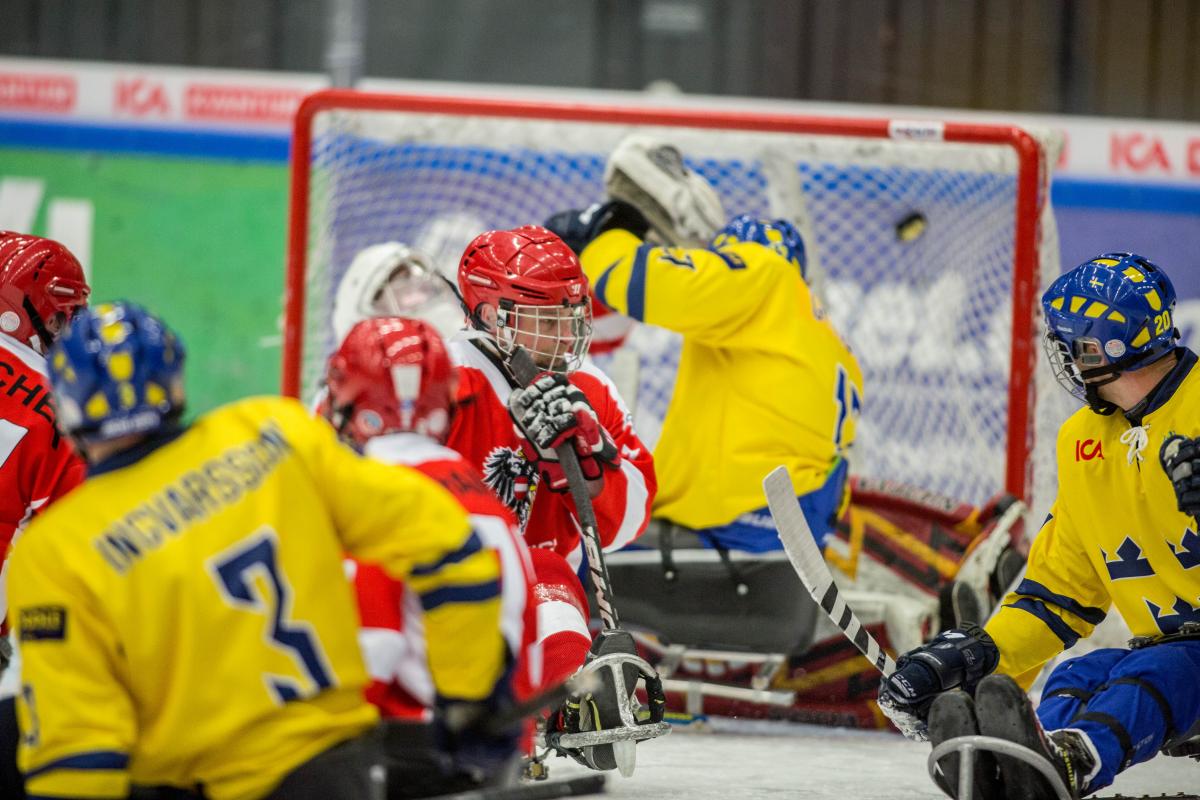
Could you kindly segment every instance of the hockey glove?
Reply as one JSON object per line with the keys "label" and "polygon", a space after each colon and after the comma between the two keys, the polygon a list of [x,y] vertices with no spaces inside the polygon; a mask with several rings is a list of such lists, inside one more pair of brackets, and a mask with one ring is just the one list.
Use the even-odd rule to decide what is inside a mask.
{"label": "hockey glove", "polygon": [[497,732],[488,725],[505,703],[498,703],[495,698],[484,701],[455,700],[439,697],[436,702],[434,717],[434,732],[438,748],[450,758],[457,773],[464,775],[477,784],[501,783],[519,759],[522,726],[519,722]]}
{"label": "hockey glove", "polygon": [[941,693],[958,687],[971,694],[980,680],[994,670],[999,661],[999,651],[990,636],[976,624],[942,632],[930,642],[903,655],[896,661],[896,671],[881,681],[878,701],[880,708],[909,739],[925,740],[925,722],[932,702]]}
{"label": "hockey glove", "polygon": [[726,217],[720,198],[715,189],[704,177],[688,168],[678,147],[651,134],[635,133],[622,140],[610,155],[605,170],[605,189],[608,197],[628,202],[644,215],[660,243],[676,247],[705,247],[724,224]]}
{"label": "hockey glove", "polygon": [[1160,458],[1163,468],[1173,485],[1177,500],[1177,506],[1180,511],[1191,516],[1200,518],[1200,438],[1189,438],[1178,434],[1167,437],[1160,451]]}
{"label": "hockey glove", "polygon": [[577,255],[594,239],[606,231],[619,228],[629,231],[639,238],[644,240],[649,230],[649,223],[637,208],[621,200],[613,200],[603,203],[596,203],[583,210],[577,209],[559,212],[547,219],[544,226],[560,237]]}
{"label": "hockey glove", "polygon": [[566,377],[558,373],[542,372],[524,389],[516,389],[510,395],[509,410],[526,459],[536,464],[548,488],[556,492],[567,492],[569,488],[565,473],[555,451],[562,444],[570,442],[578,458],[582,474],[589,481],[602,480],[604,467],[614,468],[619,462],[619,453],[611,437],[601,424],[583,392],[569,382]]}

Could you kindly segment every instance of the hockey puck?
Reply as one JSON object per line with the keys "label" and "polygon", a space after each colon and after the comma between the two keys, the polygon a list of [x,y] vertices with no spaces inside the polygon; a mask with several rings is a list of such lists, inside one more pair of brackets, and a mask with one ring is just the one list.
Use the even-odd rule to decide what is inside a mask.
{"label": "hockey puck", "polygon": [[928,226],[928,221],[922,213],[918,212],[913,212],[898,222],[895,227],[897,240],[904,242],[910,242],[914,241],[923,235]]}

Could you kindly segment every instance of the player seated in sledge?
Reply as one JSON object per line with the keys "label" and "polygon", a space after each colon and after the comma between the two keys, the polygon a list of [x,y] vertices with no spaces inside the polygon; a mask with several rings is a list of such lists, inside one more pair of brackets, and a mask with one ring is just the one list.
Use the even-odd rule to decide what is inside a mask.
{"label": "player seated in sledge", "polygon": [[[1084,263],[1058,278],[1043,295],[1046,352],[1061,383],[1087,405],[1062,424],[1057,441],[1058,496],[1031,549],[1027,573],[987,625],[948,631],[899,659],[896,672],[881,683],[880,705],[910,737],[928,735],[935,745],[958,736],[979,733],[1019,743],[1051,763],[1073,797],[1083,796],[1111,784],[1116,774],[1200,733],[1200,540],[1196,535],[1200,501],[1200,376],[1195,353],[1176,344],[1175,291],[1165,272],[1143,256],[1109,252]],[[981,753],[976,757],[976,797],[1054,798],[1053,788],[1028,764],[1010,756]],[[1061,663],[1049,677],[1035,713],[1025,693],[1047,661],[1091,632],[1114,605],[1137,638],[1126,648],[1104,648]],[[948,792],[957,785],[957,755],[941,762]],[[1093,442],[1095,457],[1077,458],[1079,442]]]}
{"label": "player seated in sledge", "polygon": [[[632,426],[630,415],[613,382],[584,359],[591,336],[591,305],[588,282],[575,254],[553,233],[537,225],[480,233],[466,248],[459,264],[458,285],[470,328],[451,339],[446,345],[460,381],[446,446],[462,454],[500,501],[515,517],[530,548],[538,584],[555,587],[539,607],[539,635],[547,683],[559,682],[601,656],[634,657],[633,641],[625,631],[603,631],[593,640],[589,637],[587,596],[578,574],[584,563],[584,543],[566,473],[555,452],[558,446],[569,443],[575,450],[596,517],[599,546],[606,552],[628,544],[644,532],[656,487],[654,461]],[[587,733],[623,725],[604,669],[599,678],[606,687],[589,698],[576,698],[550,719],[550,732]],[[619,767],[612,744],[586,747],[570,754],[595,769]],[[528,386],[517,381],[508,362],[520,345],[542,371]]]}
{"label": "player seated in sledge", "polygon": [[[547,603],[557,587],[544,587],[535,595],[529,553],[516,528],[515,520],[484,484],[481,475],[457,452],[443,446],[455,411],[456,374],[441,338],[428,322],[394,317],[375,317],[356,323],[327,363],[325,383],[328,390],[327,417],[343,441],[371,458],[419,470],[451,492],[469,512],[476,542],[497,551],[505,565],[501,590],[502,628],[513,668],[515,698],[522,701],[541,688],[541,648],[535,645],[539,600]],[[359,636],[371,680],[366,696],[386,718],[413,724],[391,725],[384,743],[389,762],[389,798],[412,797],[464,791],[495,775],[498,768],[474,775],[462,768],[478,766],[457,760],[440,745],[438,729],[423,725],[436,707],[436,693],[431,675],[424,619],[429,604],[421,603],[419,578],[403,582],[373,564],[348,559],[347,568],[355,588],[362,625]],[[512,756],[519,724],[514,731],[484,735],[477,731],[469,744],[479,761],[489,757],[499,765]],[[476,591],[474,584],[461,587],[462,591]]]}
{"label": "player seated in sledge", "polygon": [[88,479],[32,522],[12,552],[10,601],[23,661],[17,707],[22,736],[18,759],[31,797],[125,799],[132,784],[173,787],[176,797],[355,800],[376,795],[382,752],[374,731],[379,714],[362,695],[368,679],[356,637],[358,618],[341,563],[346,551],[420,587],[432,684],[454,714],[481,714],[506,693],[508,650],[501,624],[502,559],[474,536],[467,515],[450,493],[417,471],[364,459],[337,441],[332,429],[290,398],[262,397],[234,402],[184,425],[183,344],[161,321],[133,304],[115,302],[76,315],[47,358],[60,426],[88,461]]}

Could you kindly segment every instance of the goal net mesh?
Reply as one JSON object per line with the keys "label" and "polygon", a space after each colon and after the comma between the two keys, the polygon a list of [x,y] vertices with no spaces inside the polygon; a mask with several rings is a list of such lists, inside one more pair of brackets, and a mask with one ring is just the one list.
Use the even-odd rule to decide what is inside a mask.
{"label": "goal net mesh", "polygon": [[[804,235],[815,287],[837,329],[852,347],[864,372],[865,394],[852,468],[859,476],[899,481],[977,504],[1005,488],[1014,290],[1018,160],[1011,146],[616,123],[395,110],[329,109],[312,115],[307,156],[296,159],[296,169],[308,172],[308,191],[293,197],[293,225],[299,225],[296,204],[305,206],[303,239],[293,239],[293,279],[303,283],[302,319],[292,319],[302,398],[311,398],[334,342],[330,316],[337,284],[359,249],[392,239],[424,249],[452,281],[464,246],[480,231],[543,222],[550,214],[602,200],[606,155],[633,130],[655,132],[680,147],[689,166],[716,186],[727,212],[789,218]],[[635,413],[638,430],[651,444],[671,403],[679,346],[676,334],[640,325],[617,355],[597,358],[601,367],[613,369]],[[1067,412],[1039,354],[1031,450],[1021,456],[1035,465],[1035,511],[1044,510],[1052,493],[1054,429]],[[1042,206],[1039,250],[1032,278],[1040,289],[1059,272],[1057,244],[1048,202]],[[1015,335],[1031,337],[1036,320],[1019,325]]]}

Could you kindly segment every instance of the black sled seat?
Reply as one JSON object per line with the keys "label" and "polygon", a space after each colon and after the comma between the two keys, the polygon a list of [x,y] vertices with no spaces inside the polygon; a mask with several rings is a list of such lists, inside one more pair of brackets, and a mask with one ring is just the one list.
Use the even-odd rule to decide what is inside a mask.
{"label": "black sled seat", "polygon": [[807,593],[783,551],[761,554],[719,551],[704,546],[693,532],[655,520],[638,542],[639,547],[605,555],[623,625],[654,634],[672,644],[698,648],[790,655],[802,652],[812,643],[820,610]]}

